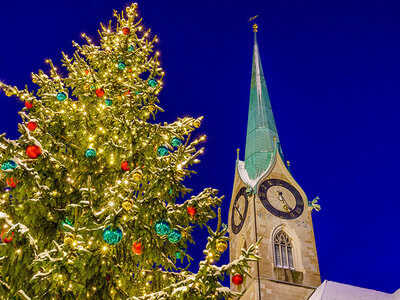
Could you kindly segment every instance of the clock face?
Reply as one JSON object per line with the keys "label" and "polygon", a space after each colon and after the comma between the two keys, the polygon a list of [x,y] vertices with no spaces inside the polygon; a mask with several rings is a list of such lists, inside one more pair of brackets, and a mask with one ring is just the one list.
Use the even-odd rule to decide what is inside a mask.
{"label": "clock face", "polygon": [[248,198],[245,187],[242,187],[237,194],[233,205],[233,209],[231,222],[232,232],[235,234],[239,233],[243,226],[247,214],[248,208]]}
{"label": "clock face", "polygon": [[259,187],[258,194],[262,203],[267,210],[274,215],[281,218],[286,219],[294,219],[300,216],[304,209],[304,202],[298,190],[291,185],[287,182],[279,179],[270,179],[263,182]]}

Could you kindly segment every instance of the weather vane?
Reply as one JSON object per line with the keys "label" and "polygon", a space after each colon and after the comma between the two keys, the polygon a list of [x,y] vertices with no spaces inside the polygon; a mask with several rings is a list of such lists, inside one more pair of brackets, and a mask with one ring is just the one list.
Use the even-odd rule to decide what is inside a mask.
{"label": "weather vane", "polygon": [[257,18],[259,15],[255,15],[257,16],[252,17],[247,21],[250,22]]}

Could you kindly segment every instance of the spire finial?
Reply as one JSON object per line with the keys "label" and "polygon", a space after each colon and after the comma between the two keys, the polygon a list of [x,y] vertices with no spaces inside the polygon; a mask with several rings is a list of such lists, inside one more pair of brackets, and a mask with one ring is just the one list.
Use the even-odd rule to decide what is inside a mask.
{"label": "spire finial", "polygon": [[[255,34],[258,30],[258,26],[255,22],[253,25],[253,31]],[[255,16],[250,18],[248,21],[249,22],[251,22],[259,16],[260,15],[255,15]]]}
{"label": "spire finial", "polygon": [[253,25],[253,32],[255,32],[255,34],[258,30],[258,26],[255,22]]}
{"label": "spire finial", "polygon": [[239,160],[239,154],[240,150],[241,149],[237,148],[237,160]]}

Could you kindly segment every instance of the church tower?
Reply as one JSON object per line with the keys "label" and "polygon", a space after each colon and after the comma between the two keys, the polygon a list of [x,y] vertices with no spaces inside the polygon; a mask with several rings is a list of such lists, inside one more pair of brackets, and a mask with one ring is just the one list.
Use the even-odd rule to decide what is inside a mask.
{"label": "church tower", "polygon": [[247,277],[241,286],[231,286],[233,290],[242,292],[246,290],[242,300],[278,299],[283,300],[307,299],[311,294],[321,283],[311,215],[312,207],[309,207],[307,196],[299,185],[294,179],[284,162],[283,155],[266,85],[257,42],[257,25],[254,23],[254,47],[245,156],[244,162],[239,160],[239,151],[237,157],[233,190],[229,213],[230,247],[230,261],[237,259],[240,255],[242,249],[262,238],[258,248],[258,253],[261,259],[258,263],[254,263],[249,270],[251,277]]}

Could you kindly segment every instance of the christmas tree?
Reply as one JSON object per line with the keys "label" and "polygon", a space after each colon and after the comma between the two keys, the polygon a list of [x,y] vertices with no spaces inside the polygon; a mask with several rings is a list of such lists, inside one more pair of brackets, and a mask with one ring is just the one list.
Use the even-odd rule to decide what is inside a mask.
{"label": "christmas tree", "polygon": [[[35,92],[0,83],[7,96],[15,96],[26,104],[20,113],[22,121],[18,126],[21,136],[16,140],[7,139],[4,134],[0,136],[1,180],[4,189],[0,206],[1,237],[0,252],[0,299],[225,299],[240,295],[220,284],[226,275],[231,275],[235,285],[242,282],[250,262],[257,259],[255,245],[243,250],[239,259],[224,266],[215,266],[221,254],[227,249],[227,227],[221,223],[220,210],[218,214],[219,221],[215,232],[205,224],[217,215],[214,210],[222,202],[215,189],[207,188],[197,195],[189,195],[191,189],[182,182],[195,171],[190,169],[204,149],[199,145],[206,137],[192,138],[193,131],[201,125],[202,118],[181,117],[171,124],[154,122],[156,113],[162,110],[157,97],[163,86],[164,73],[160,65],[158,52],[153,49],[158,40],[149,30],[144,30],[134,3],[120,14],[115,13],[117,24],[101,25],[99,46],[83,33],[86,45],[73,44],[76,50],[71,58],[63,52],[62,70],[58,70],[51,60],[46,61],[50,67],[48,73],[40,71],[31,78],[40,88]],[[209,235],[203,259],[196,274],[187,270],[193,259],[187,251],[187,244],[193,242],[191,234],[194,227],[206,225]]]}

